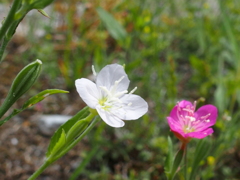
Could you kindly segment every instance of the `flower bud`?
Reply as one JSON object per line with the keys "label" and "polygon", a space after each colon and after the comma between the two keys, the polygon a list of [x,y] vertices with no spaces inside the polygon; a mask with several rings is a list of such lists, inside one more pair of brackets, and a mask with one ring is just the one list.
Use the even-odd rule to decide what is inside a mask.
{"label": "flower bud", "polygon": [[39,60],[37,60],[32,63],[29,64],[22,69],[18,74],[14,80],[7,96],[5,99],[5,100],[0,108],[0,117],[2,117],[7,110],[11,107],[13,103],[23,95],[26,91],[30,89],[35,82],[39,75],[41,70],[42,62]]}

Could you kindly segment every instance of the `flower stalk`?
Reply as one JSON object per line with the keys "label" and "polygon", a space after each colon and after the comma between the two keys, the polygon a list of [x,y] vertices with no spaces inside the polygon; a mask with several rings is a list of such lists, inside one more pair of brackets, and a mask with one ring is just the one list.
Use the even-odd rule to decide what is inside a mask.
{"label": "flower stalk", "polygon": [[73,131],[68,131],[70,132],[66,135],[69,137],[67,142],[56,151],[48,157],[46,159],[42,166],[31,176],[27,179],[29,180],[33,180],[37,178],[44,170],[58,159],[64,155],[70,150],[80,141],[89,133],[91,129],[95,126],[99,119],[96,115],[95,113],[90,112],[90,113],[87,117],[83,119],[78,121],[79,123],[80,121],[82,122],[84,121],[89,124],[86,128],[82,130],[80,128],[81,134],[78,135],[75,131],[79,132],[79,129],[76,127],[77,125],[74,127]]}
{"label": "flower stalk", "polygon": [[51,163],[47,161],[45,161],[40,168],[36,171],[34,173],[31,177],[28,178],[28,180],[35,180],[46,168],[50,166]]}
{"label": "flower stalk", "polygon": [[187,144],[184,144],[183,142],[183,147],[181,148],[184,148],[184,174],[185,180],[188,180],[188,172],[187,174],[188,169],[187,156]]}
{"label": "flower stalk", "polygon": [[15,14],[18,9],[19,8],[22,1],[20,0],[14,0],[10,10],[6,18],[3,23],[3,24],[0,30],[0,41],[2,40],[6,33],[8,29],[15,20],[14,19]]}

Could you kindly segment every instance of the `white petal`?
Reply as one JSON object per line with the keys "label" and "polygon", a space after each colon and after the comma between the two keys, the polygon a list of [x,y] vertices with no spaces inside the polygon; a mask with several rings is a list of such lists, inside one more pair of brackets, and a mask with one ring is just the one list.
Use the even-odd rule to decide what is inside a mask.
{"label": "white petal", "polygon": [[96,108],[98,113],[104,122],[110,126],[115,127],[123,127],[125,124],[122,120],[112,114],[111,112],[107,111],[104,110],[97,106]]}
{"label": "white petal", "polygon": [[82,99],[90,108],[95,109],[95,108],[98,103],[99,96],[99,92],[97,88],[96,84],[89,80],[84,78],[80,78],[82,79],[77,79],[75,82],[75,84],[77,91]]}
{"label": "white petal", "polygon": [[112,113],[114,114],[121,119],[126,120],[135,120],[139,118],[145,114],[148,110],[148,105],[146,101],[139,96],[138,95],[130,94],[126,94],[120,99],[124,104],[125,106],[122,107],[122,109],[117,109]]}
{"label": "white petal", "polygon": [[120,82],[117,87],[116,89],[118,92],[121,91],[127,90],[130,82],[127,75],[124,70],[123,67],[123,66],[116,64],[113,64],[105,66],[100,72],[99,72],[97,76],[96,81],[97,86],[104,86],[108,89],[110,90],[110,88],[114,85],[115,81],[117,81],[123,77],[124,77]]}

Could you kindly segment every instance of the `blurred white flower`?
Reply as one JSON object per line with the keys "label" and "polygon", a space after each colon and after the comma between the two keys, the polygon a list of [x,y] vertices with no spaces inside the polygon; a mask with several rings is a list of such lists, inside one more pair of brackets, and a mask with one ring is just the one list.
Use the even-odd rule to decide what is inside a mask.
{"label": "blurred white flower", "polygon": [[96,109],[101,118],[109,125],[113,127],[122,127],[125,123],[121,120],[135,120],[144,115],[148,110],[148,105],[146,101],[139,96],[132,93],[137,89],[136,87],[128,94],[127,90],[130,82],[127,75],[124,70],[123,66],[115,64],[105,66],[97,75],[93,67],[93,73],[96,78],[96,84],[89,80],[84,78],[78,79],[75,82],[76,87],[78,92],[80,96],[87,105],[92,109]]}

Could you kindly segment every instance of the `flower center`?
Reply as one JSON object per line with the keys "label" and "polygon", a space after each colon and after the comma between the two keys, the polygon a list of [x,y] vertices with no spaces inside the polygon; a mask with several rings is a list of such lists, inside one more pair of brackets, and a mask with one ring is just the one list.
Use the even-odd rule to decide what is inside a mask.
{"label": "flower center", "polygon": [[112,104],[108,102],[108,101],[107,97],[103,97],[103,98],[99,100],[99,104],[102,108],[103,109],[106,111],[108,111],[112,106]]}
{"label": "flower center", "polygon": [[[125,94],[129,92],[126,90],[121,91],[117,91],[117,88],[119,84],[124,78],[124,76],[122,76],[119,80],[115,81],[113,86],[112,86],[108,89],[104,86],[99,86],[99,87],[103,93],[102,92],[103,96],[100,100],[99,98],[99,104],[103,110],[108,111],[114,107],[116,109],[122,108],[124,106],[122,100],[121,102],[121,97]],[[132,94],[137,88],[136,86],[129,94]],[[132,104],[131,102],[127,104],[127,106],[131,106]]]}
{"label": "flower center", "polygon": [[126,90],[118,92],[116,90],[118,85],[122,80],[124,77],[124,76],[119,79],[120,80],[115,81],[113,86],[110,87],[110,89],[108,89],[104,86],[99,86],[99,87],[102,91],[104,95],[103,96],[99,101],[99,104],[102,108],[103,109],[107,111],[113,107],[114,106],[119,108],[123,107],[121,105],[122,103],[120,99],[121,96],[129,92]]}
{"label": "flower center", "polygon": [[209,123],[210,121],[209,119],[210,113],[200,117],[196,118],[194,113],[196,105],[196,103],[192,106],[189,105],[184,108],[178,107],[177,114],[180,121],[181,126],[184,133],[189,133],[194,132],[198,130],[198,128],[201,128],[205,123]]}
{"label": "flower center", "polygon": [[196,130],[192,127],[184,126],[183,129],[184,133],[188,133],[193,132]]}

